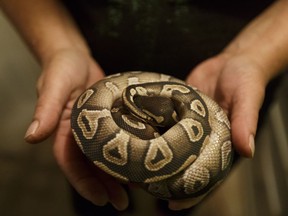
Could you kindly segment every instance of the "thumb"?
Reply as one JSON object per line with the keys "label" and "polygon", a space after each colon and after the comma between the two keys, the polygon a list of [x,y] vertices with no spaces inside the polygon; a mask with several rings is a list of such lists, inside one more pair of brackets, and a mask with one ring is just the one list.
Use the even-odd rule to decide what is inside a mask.
{"label": "thumb", "polygon": [[63,108],[69,98],[70,92],[69,86],[64,83],[65,81],[54,71],[50,73],[48,72],[43,73],[38,82],[38,100],[36,105],[32,122],[28,128],[24,139],[29,143],[37,143],[43,141],[51,135],[55,129],[58,123],[62,113]]}
{"label": "thumb", "polygon": [[255,137],[257,129],[257,125],[259,112],[263,101],[264,95],[264,89],[254,86],[253,88],[242,88],[240,92],[233,98],[233,103],[231,113],[231,120],[232,140],[237,151],[243,156],[251,158],[254,156],[255,148]]}

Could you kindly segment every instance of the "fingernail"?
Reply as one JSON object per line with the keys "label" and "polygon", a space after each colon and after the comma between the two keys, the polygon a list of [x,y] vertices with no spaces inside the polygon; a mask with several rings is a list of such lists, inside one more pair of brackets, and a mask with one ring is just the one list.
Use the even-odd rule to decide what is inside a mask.
{"label": "fingernail", "polygon": [[25,140],[36,132],[39,126],[39,122],[40,121],[37,120],[33,121],[30,125],[27,130],[24,138]]}
{"label": "fingernail", "polygon": [[105,206],[107,204],[108,200],[107,196],[103,196],[99,195],[101,196],[98,195],[96,198],[95,196],[92,202],[96,205],[99,206]]}
{"label": "fingernail", "polygon": [[115,203],[111,202],[112,205],[116,210],[121,211],[125,210],[128,206],[128,203],[127,202]]}
{"label": "fingernail", "polygon": [[103,198],[101,198],[97,197],[94,201],[93,203],[98,206],[105,206],[107,203],[107,199]]}
{"label": "fingernail", "polygon": [[249,138],[249,145],[251,153],[251,158],[255,157],[254,156],[255,150],[255,140],[253,135],[250,135]]}
{"label": "fingernail", "polygon": [[176,203],[171,202],[171,204],[169,201],[168,207],[170,210],[175,211],[183,210],[183,207],[180,205]]}
{"label": "fingernail", "polygon": [[111,202],[111,204],[116,210],[121,211],[121,208],[116,204]]}

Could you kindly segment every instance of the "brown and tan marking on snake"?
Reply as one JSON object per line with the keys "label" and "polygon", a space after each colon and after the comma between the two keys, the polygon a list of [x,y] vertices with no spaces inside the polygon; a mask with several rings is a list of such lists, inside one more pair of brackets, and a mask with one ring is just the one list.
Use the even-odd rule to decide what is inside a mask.
{"label": "brown and tan marking on snake", "polygon": [[233,151],[231,142],[230,123],[224,112],[217,103],[196,89],[173,77],[167,75],[147,72],[127,72],[125,73],[112,75],[96,83],[84,92],[77,100],[72,111],[71,124],[73,133],[76,141],[85,155],[97,166],[106,172],[122,181],[140,183],[150,193],[162,199],[174,199],[193,198],[197,201],[207,194],[210,190],[220,183],[227,174],[232,164]]}

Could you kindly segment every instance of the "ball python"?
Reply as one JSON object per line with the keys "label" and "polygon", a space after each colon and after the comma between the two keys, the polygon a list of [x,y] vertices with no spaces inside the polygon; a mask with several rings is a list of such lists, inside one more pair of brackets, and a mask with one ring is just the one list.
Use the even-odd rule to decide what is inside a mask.
{"label": "ball python", "polygon": [[154,196],[163,199],[179,199],[192,198],[199,201],[213,188],[221,182],[228,173],[232,165],[233,151],[231,140],[230,123],[225,113],[218,104],[195,88],[188,85],[183,81],[168,75],[149,72],[126,72],[109,76],[97,82],[80,95],[76,101],[72,110],[71,119],[72,132],[77,143],[85,155],[99,168],[123,182],[132,182],[137,183]]}

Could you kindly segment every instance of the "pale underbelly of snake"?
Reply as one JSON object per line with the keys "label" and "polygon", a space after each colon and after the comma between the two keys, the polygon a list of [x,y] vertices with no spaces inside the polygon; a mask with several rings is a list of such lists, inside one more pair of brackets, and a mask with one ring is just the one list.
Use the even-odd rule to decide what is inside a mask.
{"label": "pale underbelly of snake", "polygon": [[154,196],[164,199],[175,199],[194,198],[199,201],[213,188],[220,183],[230,170],[232,163],[233,153],[229,121],[225,113],[216,102],[193,87],[186,85],[183,81],[167,75],[147,72],[127,72],[125,73],[112,75],[97,82],[83,93],[76,101],[72,111],[71,120],[72,132],[77,143],[85,155],[98,167],[121,181],[138,183]]}

